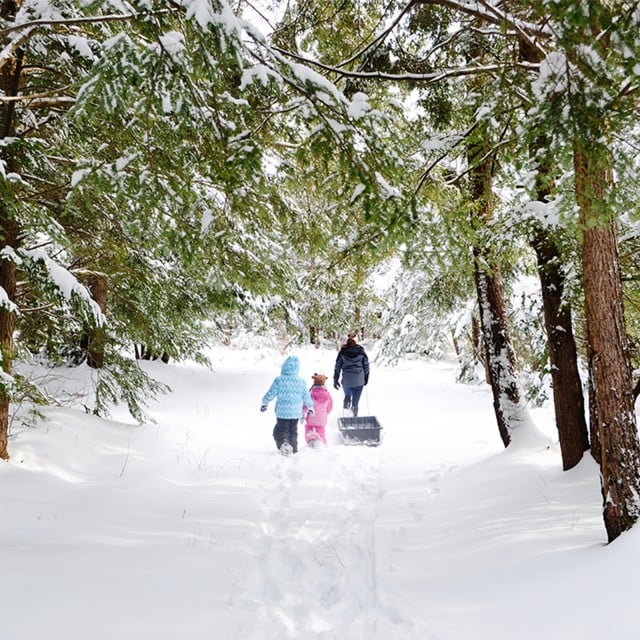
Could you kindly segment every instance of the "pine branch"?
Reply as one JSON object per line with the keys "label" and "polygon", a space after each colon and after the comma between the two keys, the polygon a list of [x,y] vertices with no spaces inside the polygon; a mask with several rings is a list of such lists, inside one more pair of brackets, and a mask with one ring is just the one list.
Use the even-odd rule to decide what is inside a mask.
{"label": "pine branch", "polygon": [[369,72],[344,70],[338,67],[327,65],[312,59],[285,50],[278,47],[273,47],[278,53],[296,60],[308,66],[314,66],[328,73],[333,73],[339,76],[348,78],[385,80],[403,82],[421,82],[429,84],[433,84],[446,79],[492,73],[510,68],[518,68],[530,71],[537,71],[539,67],[537,63],[519,62],[507,64],[488,64],[475,67],[451,68],[425,74],[417,73],[392,73],[375,71]]}

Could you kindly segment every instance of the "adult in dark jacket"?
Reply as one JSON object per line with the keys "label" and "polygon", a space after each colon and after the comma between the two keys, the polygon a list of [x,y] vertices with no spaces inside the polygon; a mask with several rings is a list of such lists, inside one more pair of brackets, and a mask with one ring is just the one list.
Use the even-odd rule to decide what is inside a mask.
{"label": "adult in dark jacket", "polygon": [[342,386],[344,394],[344,401],[343,405],[345,409],[350,409],[355,417],[358,413],[358,407],[363,388],[369,381],[369,362],[368,357],[363,347],[357,343],[353,337],[349,337],[346,342],[341,348],[336,359],[334,374],[334,389],[340,389],[340,376],[342,372]]}

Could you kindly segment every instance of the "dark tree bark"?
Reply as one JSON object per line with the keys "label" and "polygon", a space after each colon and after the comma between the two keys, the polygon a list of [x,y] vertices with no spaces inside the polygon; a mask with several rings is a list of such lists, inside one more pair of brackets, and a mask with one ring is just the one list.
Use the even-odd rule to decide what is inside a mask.
{"label": "dark tree bark", "polygon": [[511,430],[513,426],[510,421],[514,409],[521,404],[520,390],[517,381],[515,356],[509,335],[504,299],[503,284],[498,265],[494,265],[490,273],[482,266],[482,250],[476,247],[474,251],[475,265],[475,278],[478,301],[481,311],[481,324],[489,382],[492,392],[494,409],[500,435],[506,448],[511,442]]}
{"label": "dark tree bark", "polygon": [[[511,421],[515,413],[521,409],[520,387],[518,383],[515,355],[509,332],[504,295],[504,289],[499,265],[494,261],[489,251],[477,243],[473,250],[474,264],[474,273],[487,371],[492,392],[494,410],[500,435],[506,448],[511,442],[511,431],[514,426]],[[493,159],[487,152],[485,144],[481,142],[474,146],[470,144],[468,148],[468,155],[470,167],[470,191],[474,206],[474,215],[479,228],[483,227],[491,218],[493,213]]]}
{"label": "dark tree bark", "polygon": [[[556,425],[558,432],[564,471],[578,464],[589,447],[589,437],[585,415],[584,396],[578,368],[578,356],[573,332],[571,308],[563,301],[564,287],[564,278],[560,251],[549,232],[538,226],[534,230],[531,240],[531,245],[536,253],[542,296],[546,334],[550,360]],[[538,164],[538,174],[536,178],[537,199],[546,203],[553,183],[553,166],[547,154]],[[519,59],[533,63],[539,63],[544,56],[543,51],[532,45],[530,39],[519,36]],[[545,136],[540,136],[533,145],[532,156],[538,157],[539,151],[549,148],[549,143]]]}
{"label": "dark tree bark", "polygon": [[568,470],[578,464],[589,447],[589,439],[585,413],[584,395],[578,368],[577,351],[572,326],[571,310],[568,305],[563,304],[564,278],[562,273],[560,253],[552,238],[541,229],[537,229],[531,243],[537,255],[538,269],[541,285],[544,315],[551,369],[556,426],[557,426],[564,470]]}
{"label": "dark tree bark", "polygon": [[[571,307],[563,300],[564,282],[560,252],[550,233],[537,226],[531,238],[531,245],[536,253],[541,289],[548,349],[550,361],[556,426],[558,431],[564,471],[578,464],[589,447],[589,437],[585,415],[584,396],[578,368],[578,356],[573,332]],[[538,162],[538,174],[536,180],[537,200],[546,202],[553,183],[553,164],[548,154]],[[538,64],[544,57],[544,52],[521,34],[518,38],[520,60]],[[540,152],[550,146],[545,136],[540,136],[533,145],[532,156],[537,157]]]}
{"label": "dark tree bark", "polygon": [[147,345],[141,344],[134,344],[135,356],[136,360],[137,359],[149,361],[154,360],[154,361],[159,359],[165,364],[170,361],[170,356],[167,352],[157,353],[149,349]]}
{"label": "dark tree bark", "polygon": [[[479,311],[480,324],[485,355],[485,363],[493,398],[493,404],[499,432],[505,447],[510,444],[514,430],[519,426],[526,414],[521,399],[520,386],[518,380],[515,353],[509,331],[501,270],[491,246],[486,229],[493,216],[495,204],[493,189],[493,179],[495,168],[495,151],[492,147],[492,133],[488,122],[480,120],[466,142],[466,151],[469,170],[469,190],[473,205],[472,224],[477,231],[473,247],[474,275]],[[470,38],[466,56],[469,63],[482,63],[488,57],[480,33],[484,23],[482,19],[477,21],[478,32]],[[482,79],[475,82],[479,102],[483,92]]]}
{"label": "dark tree bark", "polygon": [[597,421],[596,429],[600,446],[601,487],[603,499],[603,515],[609,543],[634,525],[640,514],[640,449],[634,407],[631,371],[628,354],[628,342],[625,327],[616,227],[609,208],[608,198],[611,180],[610,163],[607,150],[596,144],[589,145],[584,138],[576,137],[574,144],[574,161],[576,200],[580,208],[580,218],[582,234],[582,260],[587,329]]}
{"label": "dark tree bark", "polygon": [[[101,326],[93,326],[87,333],[87,363],[89,367],[96,369],[102,368],[104,364],[106,334],[105,329]],[[103,314],[106,315],[107,311],[108,277],[103,274],[92,272],[89,277],[88,287],[94,300],[98,305]]]}
{"label": "dark tree bark", "polygon": [[[0,353],[2,360],[2,372],[11,376],[14,347],[15,316],[13,311],[5,306],[0,306]],[[9,459],[8,444],[10,395],[3,384],[0,391],[0,459]],[[5,247],[18,248],[20,239],[20,228],[11,215],[7,212],[5,207],[0,204],[0,229],[1,239]],[[15,300],[17,279],[15,263],[10,259],[5,258],[0,260],[0,285],[5,291],[10,302]]]}
{"label": "dark tree bark", "polygon": [[592,355],[589,345],[587,345],[588,355],[588,395],[589,417],[589,430],[591,445],[591,454],[594,460],[601,466],[602,461],[602,454],[598,431],[598,416],[595,392],[594,378],[592,362]]}
{"label": "dark tree bark", "polygon": [[[0,351],[2,372],[11,376],[14,348],[15,315],[11,308],[0,305]],[[15,251],[19,246],[21,237],[21,229],[13,213],[9,202],[3,201],[0,204],[0,248],[7,247]],[[18,51],[15,58],[7,60],[0,70],[0,91],[3,95],[12,96],[18,95],[22,71],[22,52]],[[0,390],[0,459],[9,459],[8,443],[10,394],[3,384]],[[17,285],[16,264],[10,257],[4,256],[0,260],[0,285],[5,291],[10,302],[15,302]],[[0,106],[0,116],[1,135],[4,139],[15,136],[15,110],[13,102],[2,102]],[[12,18],[16,13],[19,3],[5,0],[0,6],[0,16],[6,20]],[[17,172],[19,166],[18,159],[8,151],[4,151],[2,159],[7,163],[6,171]]]}

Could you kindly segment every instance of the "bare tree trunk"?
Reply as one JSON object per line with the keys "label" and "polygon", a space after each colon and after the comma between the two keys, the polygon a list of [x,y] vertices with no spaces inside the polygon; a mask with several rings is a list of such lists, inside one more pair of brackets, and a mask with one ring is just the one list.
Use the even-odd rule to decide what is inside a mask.
{"label": "bare tree trunk", "polygon": [[556,426],[557,426],[564,470],[568,470],[578,464],[589,447],[589,439],[585,413],[584,395],[578,368],[577,351],[572,326],[571,310],[568,305],[563,304],[564,278],[561,271],[560,252],[550,236],[539,228],[532,239],[532,246],[536,252],[541,286],[544,314],[551,369]]}
{"label": "bare tree trunk", "polygon": [[490,273],[479,265],[483,263],[481,251],[477,247],[474,251],[475,265],[475,277],[478,302],[481,310],[480,315],[488,374],[493,397],[493,404],[499,431],[505,447],[511,442],[511,429],[510,418],[521,402],[519,387],[517,380],[515,356],[509,334],[506,316],[502,279],[497,264]]}
{"label": "bare tree trunk", "polygon": [[[89,367],[96,369],[102,368],[104,363],[106,332],[103,326],[93,326],[87,333],[87,363]],[[92,272],[90,276],[88,285],[93,299],[98,305],[103,314],[106,315],[107,311],[107,296],[109,283],[106,274]]]}
{"label": "bare tree trunk", "polygon": [[[568,470],[580,462],[585,451],[589,449],[589,437],[585,415],[584,396],[578,368],[578,356],[572,326],[572,315],[570,307],[563,301],[564,287],[564,278],[561,268],[560,252],[549,232],[539,227],[534,230],[531,245],[536,253],[540,280],[548,348],[550,360],[556,425],[558,432],[564,470]],[[553,163],[549,155],[538,163],[536,182],[537,199],[544,203],[550,193],[553,182]],[[542,50],[532,46],[528,39],[519,37],[519,58],[528,62],[538,63],[545,57]],[[537,158],[540,151],[549,148],[549,141],[542,135],[533,145],[532,156]]]}
{"label": "bare tree trunk", "polygon": [[[4,304],[0,309],[0,352],[2,372],[11,377],[14,346],[15,316],[13,310]],[[20,240],[21,230],[8,201],[2,201],[0,205],[0,248],[18,249]],[[8,97],[18,95],[22,70],[22,52],[18,51],[17,56],[5,62],[0,72],[0,92]],[[0,459],[9,459],[8,445],[10,394],[6,382],[0,385]],[[10,255],[3,255],[0,261],[0,285],[5,291],[9,301],[15,302],[17,281],[16,266]],[[14,102],[0,104],[0,122],[2,139],[15,136],[15,113]],[[4,0],[0,6],[0,17],[6,20],[14,17],[21,3]],[[6,150],[1,158],[8,164],[5,170],[15,172],[18,168],[17,160],[14,155],[6,156]]]}
{"label": "bare tree trunk", "polygon": [[634,410],[631,372],[628,354],[628,342],[625,327],[616,227],[609,210],[608,196],[611,181],[610,162],[607,150],[584,142],[576,137],[574,144],[574,160],[576,199],[579,206],[582,235],[582,261],[588,341],[591,357],[598,437],[601,448],[601,485],[603,500],[603,515],[609,543],[634,525],[640,514],[640,447]]}
{"label": "bare tree trunk", "polygon": [[[480,321],[486,360],[486,365],[493,397],[493,404],[500,435],[506,448],[511,441],[512,419],[521,409],[520,387],[518,383],[515,356],[509,333],[503,285],[500,269],[488,251],[477,245],[473,249],[475,282],[480,314]],[[470,146],[469,153],[471,194],[475,208],[475,214],[479,227],[483,226],[491,219],[493,212],[493,201],[492,180],[493,162],[491,157],[487,155],[485,146],[482,142],[474,147]]]}
{"label": "bare tree trunk", "polygon": [[[13,311],[5,306],[0,306],[0,353],[2,360],[2,369],[3,373],[10,376],[12,372],[12,365],[14,345],[15,316]],[[10,394],[5,383],[0,386],[0,459],[9,459],[8,445]],[[12,216],[7,211],[3,206],[0,210],[0,232],[5,247],[17,248],[19,243],[20,231],[19,227]],[[0,261],[0,285],[6,293],[9,300],[14,302],[16,293],[16,267],[14,261],[4,256]]]}
{"label": "bare tree trunk", "polygon": [[[543,229],[540,224],[535,224],[530,243],[536,254],[540,281],[548,349],[550,362],[556,425],[558,432],[564,471],[578,464],[589,447],[589,436],[585,414],[584,396],[578,366],[578,355],[573,332],[571,306],[563,300],[565,279],[562,270],[561,253],[554,239],[552,229]],[[551,192],[554,172],[553,163],[548,153],[538,163],[536,181],[537,200],[546,202]],[[549,148],[549,141],[544,137],[540,137],[533,146],[532,155],[537,158],[542,151]]]}
{"label": "bare tree trunk", "polygon": [[589,417],[589,430],[591,445],[590,451],[593,458],[600,466],[602,462],[602,454],[598,430],[598,416],[595,393],[595,389],[591,349],[587,346],[588,352],[588,395]]}

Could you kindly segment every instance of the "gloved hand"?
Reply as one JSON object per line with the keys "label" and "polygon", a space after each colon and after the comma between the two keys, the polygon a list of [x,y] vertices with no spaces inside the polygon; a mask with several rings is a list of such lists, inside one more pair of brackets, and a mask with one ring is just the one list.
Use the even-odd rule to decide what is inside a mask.
{"label": "gloved hand", "polygon": [[341,385],[340,384],[337,380],[334,380],[334,389],[339,390]]}
{"label": "gloved hand", "polygon": [[369,376],[365,377],[364,383],[365,387],[368,383],[368,377]]}
{"label": "gloved hand", "polygon": [[265,404],[261,405],[260,410],[261,412],[265,412],[267,410],[267,406],[268,405]]}
{"label": "gloved hand", "polygon": [[307,415],[309,416],[310,415],[315,415],[315,413],[314,409],[310,408],[308,411]]}

